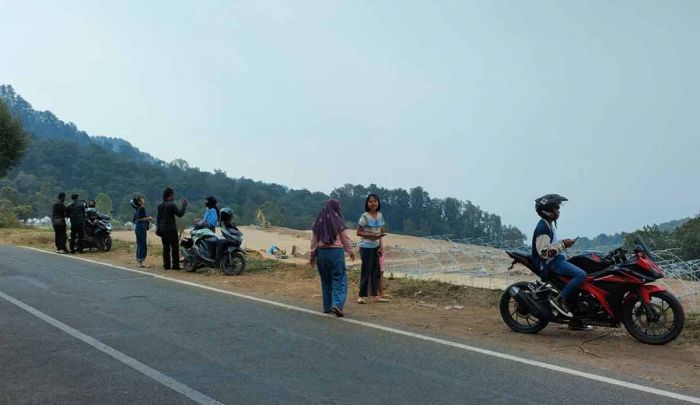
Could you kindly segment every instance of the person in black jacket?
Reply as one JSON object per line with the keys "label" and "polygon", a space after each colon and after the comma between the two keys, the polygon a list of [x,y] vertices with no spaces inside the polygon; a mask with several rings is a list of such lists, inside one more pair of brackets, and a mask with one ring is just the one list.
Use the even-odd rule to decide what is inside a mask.
{"label": "person in black jacket", "polygon": [[78,253],[83,253],[83,241],[85,225],[85,219],[86,205],[84,201],[78,201],[79,195],[77,194],[72,194],[71,199],[74,201],[66,208],[66,216],[70,218],[71,225],[70,240],[70,253],[74,253],[78,250]]}
{"label": "person in black jacket", "polygon": [[53,205],[52,214],[52,223],[55,234],[55,239],[56,253],[67,253],[66,243],[67,239],[66,230],[66,206],[64,205],[65,199],[65,192],[58,193],[57,200]]}
{"label": "person in black jacket", "polygon": [[188,202],[184,197],[181,201],[181,207],[179,210],[174,202],[174,190],[168,186],[163,193],[163,201],[157,206],[157,225],[156,234],[161,238],[163,249],[163,268],[166,270],[180,270],[179,263],[178,231],[175,216],[181,217],[184,215]]}

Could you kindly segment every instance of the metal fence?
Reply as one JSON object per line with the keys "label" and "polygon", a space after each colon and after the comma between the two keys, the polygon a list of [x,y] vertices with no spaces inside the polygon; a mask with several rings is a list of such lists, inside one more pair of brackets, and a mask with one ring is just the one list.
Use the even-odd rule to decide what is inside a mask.
{"label": "metal fence", "polygon": [[[452,239],[447,235],[426,236],[424,246],[417,248],[409,248],[396,245],[386,247],[384,271],[397,276],[435,280],[455,284],[494,289],[503,289],[511,283],[521,280],[533,280],[537,277],[522,266],[516,266],[511,270],[507,270],[512,260],[505,254],[504,249],[530,249],[519,241],[490,241],[482,238]],[[664,285],[680,299],[686,309],[692,311],[700,311],[700,260],[684,261],[678,256],[678,249],[654,250],[658,265],[662,267],[666,276],[658,282]],[[618,246],[610,246],[608,250],[599,246],[598,251],[612,250]],[[569,254],[575,254],[579,251],[572,250]]]}

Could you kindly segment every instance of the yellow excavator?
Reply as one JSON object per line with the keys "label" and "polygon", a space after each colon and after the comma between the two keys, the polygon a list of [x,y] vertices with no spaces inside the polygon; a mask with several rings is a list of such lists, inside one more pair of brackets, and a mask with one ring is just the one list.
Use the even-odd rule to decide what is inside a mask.
{"label": "yellow excavator", "polygon": [[256,218],[259,226],[265,228],[270,228],[271,224],[269,223],[265,217],[263,212],[262,209],[258,209],[256,214]]}

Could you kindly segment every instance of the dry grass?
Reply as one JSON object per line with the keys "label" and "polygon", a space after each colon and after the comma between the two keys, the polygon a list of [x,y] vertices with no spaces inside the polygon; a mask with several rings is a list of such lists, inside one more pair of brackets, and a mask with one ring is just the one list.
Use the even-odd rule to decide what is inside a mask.
{"label": "dry grass", "polygon": [[53,246],[54,238],[53,230],[48,229],[24,228],[1,228],[0,232],[1,237],[0,242],[6,244],[40,247]]}

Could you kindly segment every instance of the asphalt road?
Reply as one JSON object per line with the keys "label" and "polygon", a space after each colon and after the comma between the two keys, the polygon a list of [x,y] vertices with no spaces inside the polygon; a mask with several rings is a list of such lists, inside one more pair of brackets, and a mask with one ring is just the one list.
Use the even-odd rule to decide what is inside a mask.
{"label": "asphalt road", "polygon": [[240,403],[409,404],[507,404],[603,404],[684,403],[674,399],[617,386],[345,322],[329,316],[317,316],[100,265],[13,247],[0,246],[0,404],[131,404]]}

